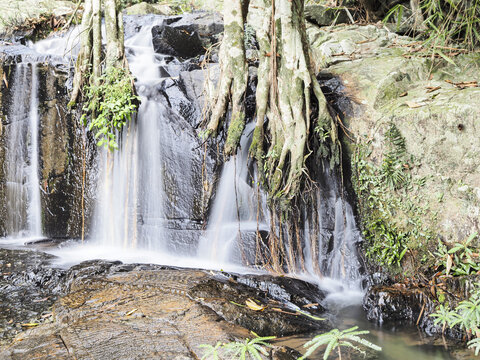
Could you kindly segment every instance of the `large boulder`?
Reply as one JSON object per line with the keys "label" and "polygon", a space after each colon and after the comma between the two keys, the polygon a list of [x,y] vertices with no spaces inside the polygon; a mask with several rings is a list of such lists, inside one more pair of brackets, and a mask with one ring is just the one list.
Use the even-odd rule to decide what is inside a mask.
{"label": "large boulder", "polygon": [[202,12],[201,12],[166,18],[163,23],[152,28],[153,42],[154,49],[157,53],[175,56],[182,58],[190,58],[204,54],[208,47],[219,41],[220,35],[223,31],[223,21],[218,13]]}

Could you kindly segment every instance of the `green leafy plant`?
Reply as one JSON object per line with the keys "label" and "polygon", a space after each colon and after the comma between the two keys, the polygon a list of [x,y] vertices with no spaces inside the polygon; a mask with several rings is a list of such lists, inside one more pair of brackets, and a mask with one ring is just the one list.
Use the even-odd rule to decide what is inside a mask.
{"label": "green leafy plant", "polygon": [[369,333],[369,331],[361,330],[357,330],[359,326],[355,326],[345,330],[334,329],[326,333],[315,336],[313,339],[304,344],[304,347],[308,349],[304,355],[297,360],[305,359],[316,351],[321,345],[326,345],[323,357],[324,360],[328,359],[331,352],[337,349],[340,360],[341,358],[341,347],[347,347],[365,354],[365,353],[359,346],[353,345],[352,341],[363,346],[380,352],[382,348],[374,344],[359,336],[364,335]]}
{"label": "green leafy plant", "polygon": [[201,356],[201,360],[219,360],[219,349],[220,349],[222,345],[220,342],[216,342],[218,343],[214,346],[213,346],[209,344],[203,344],[199,345],[199,347],[205,349],[202,358]]}
{"label": "green leafy plant", "polygon": [[433,53],[445,58],[446,57],[443,53],[450,44],[459,44],[467,46],[471,49],[480,42],[480,0],[463,1],[441,0],[422,0],[420,4],[422,11],[425,15],[424,22],[427,28],[425,44],[432,49]]}
{"label": "green leafy plant", "polygon": [[479,356],[478,355],[480,352],[480,338],[476,338],[471,340],[467,343],[469,349],[473,349],[475,352],[475,356]]}
{"label": "green leafy plant", "polygon": [[438,306],[436,312],[435,312],[429,315],[434,318],[434,324],[438,326],[439,325],[443,326],[442,327],[442,334],[444,333],[447,326],[451,327],[458,322],[458,314],[456,311],[452,310],[447,306],[442,305]]}
{"label": "green leafy plant", "polygon": [[473,335],[475,337],[467,343],[468,348],[474,349],[477,356],[480,351],[480,283],[475,283],[474,288],[468,299],[461,301],[452,311],[448,306],[440,305],[435,312],[429,316],[435,318],[434,323],[436,325],[442,325],[442,334],[446,327],[453,328],[457,327],[461,331],[465,333],[470,340]]}
{"label": "green leafy plant", "polygon": [[88,131],[94,131],[98,146],[103,146],[110,151],[118,148],[117,136],[117,132],[121,130],[131,118],[137,107],[139,97],[135,95],[133,81],[131,75],[126,73],[123,69],[111,67],[105,71],[98,84],[92,84],[86,87],[86,104],[83,109],[84,111],[82,118],[86,125],[87,119],[87,114],[91,114],[91,120],[88,126]]}
{"label": "green leafy plant", "polygon": [[200,345],[200,347],[206,349],[201,359],[204,360],[219,360],[223,359],[236,360],[263,360],[262,356],[268,356],[268,350],[266,349],[273,347],[267,341],[277,338],[274,336],[262,337],[258,337],[251,339],[248,338],[243,341],[237,341],[224,344],[218,343],[214,346],[205,344]]}
{"label": "green leafy plant", "polygon": [[391,18],[396,19],[396,31],[399,31],[400,27],[402,23],[403,14],[405,9],[405,6],[401,4],[397,4],[392,8],[388,11],[383,20],[383,23],[387,23]]}
{"label": "green leafy plant", "polygon": [[477,292],[467,300],[465,300],[459,303],[455,310],[459,315],[459,320],[456,322],[459,324],[460,328],[464,329],[467,333],[478,332],[480,325],[480,298]]}
{"label": "green leafy plant", "polygon": [[476,258],[479,258],[475,248],[471,246],[472,241],[478,236],[478,232],[473,232],[463,243],[455,243],[453,247],[448,250],[446,246],[439,241],[435,254],[440,260],[438,264],[444,266],[444,271],[447,275],[451,274],[455,276],[464,276],[480,273],[480,264]]}
{"label": "green leafy plant", "polygon": [[411,171],[416,161],[414,157],[407,152],[405,139],[394,123],[386,123],[385,145],[382,161],[378,163],[378,154],[371,155],[373,148],[368,141],[358,145],[352,159],[352,180],[358,200],[360,214],[362,219],[362,231],[365,238],[365,252],[368,258],[374,260],[380,265],[386,266],[386,270],[396,273],[400,268],[401,264],[409,249],[418,250],[418,258],[423,262],[435,262],[423,244],[433,237],[432,230],[424,223],[424,219],[429,216],[433,219],[435,215],[430,213],[428,206],[423,203],[421,198],[416,196],[417,190],[426,185],[427,181],[425,177],[413,179]]}

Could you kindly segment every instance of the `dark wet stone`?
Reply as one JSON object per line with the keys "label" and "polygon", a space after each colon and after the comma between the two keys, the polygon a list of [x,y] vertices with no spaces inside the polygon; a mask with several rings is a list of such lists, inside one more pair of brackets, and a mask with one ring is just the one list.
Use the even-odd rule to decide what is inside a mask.
{"label": "dark wet stone", "polygon": [[305,16],[306,20],[315,24],[319,26],[329,26],[333,24],[339,24],[348,23],[350,20],[346,8],[342,7],[334,8],[323,5],[316,4],[312,5],[307,5],[305,8]]}
{"label": "dark wet stone", "polygon": [[179,29],[174,28],[165,24],[164,26],[156,26],[152,28],[153,43],[154,49],[157,53],[182,57],[183,58],[188,58],[196,56],[202,53],[204,50],[201,44],[200,38],[196,32],[191,33],[187,33]]}
{"label": "dark wet stone", "polygon": [[163,23],[152,28],[153,43],[154,49],[157,53],[170,55],[185,58],[192,58],[205,53],[206,48],[219,40],[219,35],[223,30],[223,23],[221,18],[218,14],[205,12],[199,12],[180,16],[167,18]]}
{"label": "dark wet stone", "polygon": [[41,252],[4,249],[0,249],[0,344],[5,343],[23,329],[21,324],[30,323],[42,323],[51,319],[51,307],[61,290],[61,284],[64,274],[64,270],[52,268],[50,262],[54,257]]}
{"label": "dark wet stone", "polygon": [[[363,307],[366,312],[367,319],[377,322],[387,328],[392,327],[401,327],[407,325],[415,325],[425,331],[428,335],[441,334],[442,331],[441,326],[434,325],[434,319],[430,315],[435,312],[437,307],[441,304],[454,308],[463,299],[467,298],[470,286],[478,280],[476,278],[460,277],[435,278],[435,285],[421,286],[401,284],[383,285],[374,285],[369,288],[363,300]],[[446,329],[445,335],[457,339],[461,339],[463,334],[455,329]],[[375,280],[379,280],[377,276]]]}

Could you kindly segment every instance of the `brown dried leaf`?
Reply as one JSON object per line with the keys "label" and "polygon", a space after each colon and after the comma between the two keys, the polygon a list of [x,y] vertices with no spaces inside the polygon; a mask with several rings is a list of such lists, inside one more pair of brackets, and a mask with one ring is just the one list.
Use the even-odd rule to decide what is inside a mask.
{"label": "brown dried leaf", "polygon": [[125,314],[125,316],[130,316],[131,315],[139,309],[136,308],[134,309],[133,309]]}
{"label": "brown dried leaf", "polygon": [[29,328],[35,327],[39,325],[39,323],[23,323],[25,324],[21,324],[22,327]]}
{"label": "brown dried leaf", "polygon": [[408,95],[408,92],[404,92],[400,94],[399,97],[404,97]]}
{"label": "brown dried leaf", "polygon": [[442,88],[439,86],[434,86],[436,87],[431,86],[427,86],[426,89],[427,89],[427,93],[430,93],[440,89]]}
{"label": "brown dried leaf", "polygon": [[309,304],[303,305],[304,308],[308,308],[320,305],[317,303],[311,303]]}

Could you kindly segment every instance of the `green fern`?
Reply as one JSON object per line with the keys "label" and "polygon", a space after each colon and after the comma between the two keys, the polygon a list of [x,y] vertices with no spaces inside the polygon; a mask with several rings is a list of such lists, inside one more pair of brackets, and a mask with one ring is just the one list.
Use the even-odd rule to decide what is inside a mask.
{"label": "green fern", "polygon": [[480,338],[476,338],[472,340],[470,340],[467,344],[469,349],[474,349],[475,353],[475,357],[476,355],[477,357],[480,352]]}
{"label": "green fern", "polygon": [[369,333],[369,331],[361,330],[357,330],[359,326],[355,326],[345,330],[334,329],[329,332],[315,336],[313,339],[304,344],[304,347],[308,349],[304,355],[297,360],[303,360],[315,352],[321,345],[327,345],[322,359],[327,360],[331,352],[337,349],[340,359],[341,357],[341,347],[346,347],[351,348],[363,354],[366,354],[361,348],[351,343],[354,342],[376,351],[381,351],[382,348],[360,337],[360,335],[364,335]]}
{"label": "green fern", "polygon": [[215,347],[211,345],[205,344],[200,345],[199,347],[206,349],[201,359],[202,360],[218,360],[222,359],[237,360],[264,360],[262,356],[268,357],[268,348],[273,347],[267,341],[277,338],[274,336],[269,336],[267,337],[257,337],[253,339],[248,338],[243,341],[237,341],[224,344],[217,343]]}
{"label": "green fern", "polygon": [[218,343],[214,346],[207,344],[198,345],[200,346],[198,347],[205,349],[203,356],[202,355],[201,360],[219,360],[219,353],[218,355],[219,348],[223,345],[219,342],[216,342]]}

